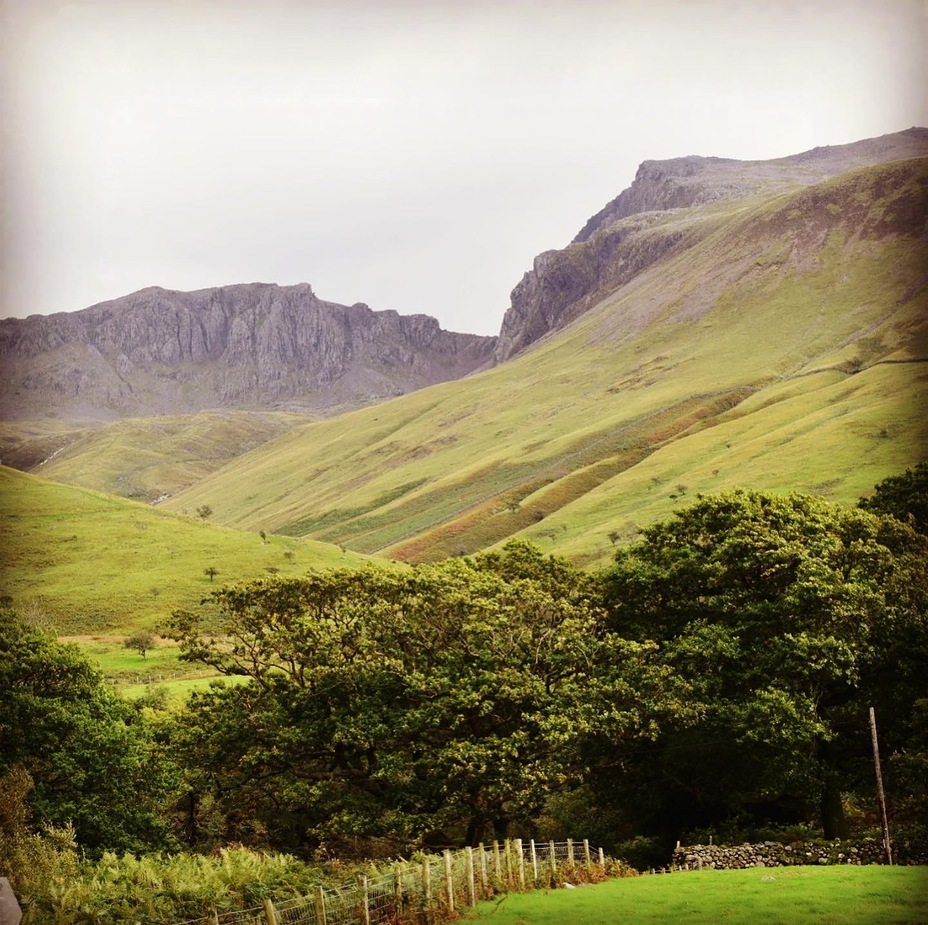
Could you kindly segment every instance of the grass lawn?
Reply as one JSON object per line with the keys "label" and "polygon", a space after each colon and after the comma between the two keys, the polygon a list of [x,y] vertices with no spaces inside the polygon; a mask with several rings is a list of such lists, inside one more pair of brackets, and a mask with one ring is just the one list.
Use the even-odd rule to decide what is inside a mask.
{"label": "grass lawn", "polygon": [[560,890],[508,895],[502,899],[480,904],[470,918],[491,921],[496,925],[602,925],[656,925],[660,923],[734,923],[776,925],[913,925],[928,922],[928,867],[834,866],[711,871],[611,880],[601,884]]}

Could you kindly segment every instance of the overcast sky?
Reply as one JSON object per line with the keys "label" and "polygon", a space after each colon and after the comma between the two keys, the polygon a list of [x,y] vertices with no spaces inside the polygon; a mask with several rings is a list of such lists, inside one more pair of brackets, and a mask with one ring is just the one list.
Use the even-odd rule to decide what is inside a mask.
{"label": "overcast sky", "polygon": [[918,0],[542,0],[357,0],[288,2],[220,0],[1,0],[4,22],[2,316],[71,311],[151,285],[185,290],[241,282],[310,283],[323,300],[435,315],[447,329],[496,334],[513,288],[539,251],[565,246],[589,217],[632,182],[639,161],[692,154],[767,159],[928,124],[928,3]]}

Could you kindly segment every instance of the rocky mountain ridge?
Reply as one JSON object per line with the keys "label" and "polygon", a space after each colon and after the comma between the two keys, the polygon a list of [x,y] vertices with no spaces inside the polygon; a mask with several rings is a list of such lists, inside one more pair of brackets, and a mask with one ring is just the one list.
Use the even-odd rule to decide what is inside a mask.
{"label": "rocky mountain ridge", "polygon": [[111,418],[169,412],[180,413],[215,408],[274,408],[328,412],[381,400],[473,372],[490,361],[496,338],[443,331],[434,317],[373,310],[363,303],[346,306],[318,299],[308,284],[290,286],[256,283],[181,292],[152,287],[81,311],[0,321],[0,410],[5,418],[40,416]]}
{"label": "rocky mountain ridge", "polygon": [[548,333],[563,328],[609,294],[664,257],[693,245],[704,237],[728,208],[811,185],[856,168],[928,155],[928,129],[915,127],[905,131],[844,145],[822,147],[776,160],[746,161],[714,157],[689,156],[660,161],[643,161],[632,184],[587,221],[567,248],[541,253],[511,294],[511,305],[503,320],[495,355],[497,364],[517,355]]}
{"label": "rocky mountain ridge", "polygon": [[776,195],[805,188],[855,168],[928,155],[928,128],[915,129],[839,146],[818,148],[778,160],[750,161],[692,156],[642,163],[632,184],[590,219],[566,248],[541,253],[514,289],[497,338],[445,332],[431,316],[376,312],[362,303],[346,306],[318,299],[308,284],[287,287],[255,283],[181,293],[154,287],[76,312],[0,321],[0,417],[7,419],[45,417],[105,419],[221,408],[293,410],[327,414],[383,400],[503,362],[526,351],[551,332],[562,329],[659,262],[696,245],[736,211]]}

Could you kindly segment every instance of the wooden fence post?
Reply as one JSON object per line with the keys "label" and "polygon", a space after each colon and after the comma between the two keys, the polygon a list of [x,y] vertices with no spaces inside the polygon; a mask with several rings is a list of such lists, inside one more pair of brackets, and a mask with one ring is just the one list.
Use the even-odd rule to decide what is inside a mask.
{"label": "wooden fence post", "polygon": [[450,850],[444,850],[444,862],[447,900],[447,907],[449,912],[454,912],[454,891],[453,862]]}
{"label": "wooden fence post", "polygon": [[567,841],[567,846],[568,864],[572,866],[574,863],[574,847],[573,840],[568,838]]}
{"label": "wooden fence post", "polygon": [[219,925],[219,920],[217,911],[213,908],[211,915],[211,925]]}
{"label": "wooden fence post", "polygon": [[370,910],[368,878],[362,874],[360,878],[361,883],[362,899],[362,907],[363,921],[364,925],[371,925]]}
{"label": "wooden fence post", "polygon": [[422,862],[422,877],[423,899],[423,908],[428,909],[431,905],[431,895],[430,866],[428,856],[424,856]]}
{"label": "wooden fence post", "polygon": [[500,850],[498,840],[494,840],[493,845],[494,865],[495,875],[498,883],[502,883],[502,876]]}
{"label": "wooden fence post", "polygon": [[473,848],[469,846],[465,849],[468,897],[468,902],[471,907],[475,906],[477,901],[476,896],[475,868],[474,861]]}
{"label": "wooden fence post", "polygon": [[484,844],[481,842],[478,847],[480,858],[480,878],[482,895],[485,899],[488,893],[488,874],[486,850]]}
{"label": "wooden fence post", "polygon": [[552,839],[549,843],[549,861],[552,877],[556,879],[557,870],[557,866],[555,848],[555,843]]}
{"label": "wooden fence post", "polygon": [[604,851],[601,846],[598,850],[599,865],[603,868],[605,868],[605,858]]}
{"label": "wooden fence post", "polygon": [[517,868],[519,889],[525,891],[525,872],[522,838],[514,839],[513,845],[514,849],[517,853]]}
{"label": "wooden fence post", "polygon": [[394,900],[398,916],[400,912],[403,904],[403,866],[398,863],[394,865]]}
{"label": "wooden fence post", "polygon": [[278,925],[278,921],[273,903],[270,898],[264,898],[264,908],[266,921],[267,925]]}
{"label": "wooden fence post", "polygon": [[315,891],[316,925],[326,925],[326,919],[325,898],[322,886],[317,886]]}
{"label": "wooden fence post", "polygon": [[507,888],[512,889],[514,877],[511,848],[512,848],[510,839],[505,839],[504,844],[505,870]]}
{"label": "wooden fence post", "polygon": [[537,883],[539,875],[537,855],[535,843],[534,839],[530,839],[530,847],[533,875],[533,881]]}
{"label": "wooden fence post", "polygon": [[583,844],[584,858],[585,864],[588,869],[591,867],[591,857],[589,841],[588,839],[584,839]]}

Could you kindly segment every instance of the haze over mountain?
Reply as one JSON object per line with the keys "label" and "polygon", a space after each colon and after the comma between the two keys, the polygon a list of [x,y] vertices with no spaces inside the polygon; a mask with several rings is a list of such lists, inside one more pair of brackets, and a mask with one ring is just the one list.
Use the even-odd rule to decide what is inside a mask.
{"label": "haze over mountain", "polygon": [[[596,214],[565,249],[541,254],[515,290],[499,339],[442,333],[434,320],[319,303],[307,287],[235,286],[187,294],[150,290],[71,315],[3,322],[1,342],[14,364],[5,374],[4,403],[22,418],[51,407],[79,413],[92,395],[97,413],[214,405],[331,410],[415,389],[415,375],[438,384],[356,411],[307,424],[276,419],[261,424],[267,440],[234,459],[237,420],[211,418],[209,432],[220,451],[201,445],[185,473],[158,456],[159,418],[107,425],[56,446],[56,458],[33,470],[63,481],[130,494],[188,513],[206,504],[223,525],[336,542],[362,552],[412,560],[469,552],[518,534],[587,563],[602,562],[615,542],[695,494],[741,485],[782,490],[802,488],[847,502],[924,456],[928,301],[928,129],[910,131],[764,163],[690,157],[643,164],[633,185]],[[82,373],[78,356],[107,364],[108,379]],[[131,478],[144,456],[145,478]]]}

